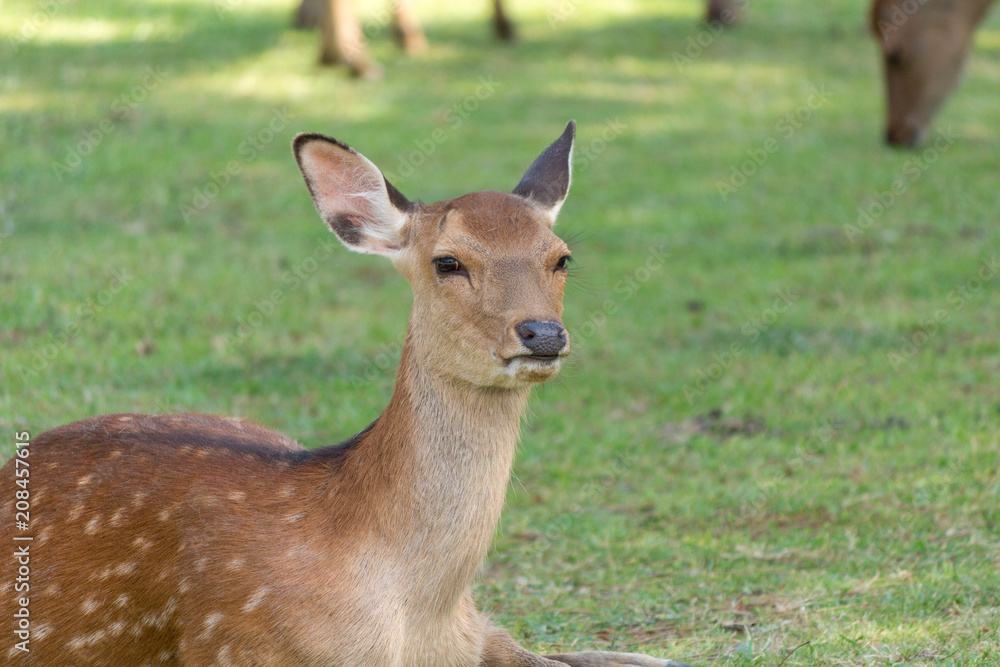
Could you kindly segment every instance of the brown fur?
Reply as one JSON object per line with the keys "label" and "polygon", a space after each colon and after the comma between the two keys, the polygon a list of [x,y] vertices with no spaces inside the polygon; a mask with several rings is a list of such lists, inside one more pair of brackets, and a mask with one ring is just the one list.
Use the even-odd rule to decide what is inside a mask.
{"label": "brown fur", "polygon": [[[565,274],[557,265],[569,250],[550,230],[568,187],[572,125],[528,173],[553,174],[562,162],[564,190],[540,202],[510,194],[479,192],[429,206],[407,202],[368,160],[340,142],[318,135],[299,135],[295,143],[296,156],[321,215],[350,249],[389,256],[414,289],[414,307],[392,399],[378,421],[343,444],[308,451],[284,436],[239,419],[199,415],[105,415],[44,432],[31,443],[31,652],[9,651],[7,663],[17,665],[143,665],[273,667],[553,667],[557,665],[663,667],[676,663],[626,654],[585,653],[543,658],[522,649],[475,608],[470,589],[499,521],[529,387],[558,373],[560,358],[533,358],[515,326],[526,320],[560,323]],[[12,609],[17,562],[7,557],[2,582],[5,608]],[[5,493],[0,518],[8,544],[13,543],[13,493]],[[440,274],[435,258],[456,257],[465,273]],[[0,475],[1,488],[14,489],[14,464],[8,463]]]}
{"label": "brown fur", "polygon": [[914,147],[922,142],[932,118],[958,83],[976,29],[989,10],[994,0],[874,0],[870,16],[872,31],[880,47],[887,91],[886,141],[891,145]]}

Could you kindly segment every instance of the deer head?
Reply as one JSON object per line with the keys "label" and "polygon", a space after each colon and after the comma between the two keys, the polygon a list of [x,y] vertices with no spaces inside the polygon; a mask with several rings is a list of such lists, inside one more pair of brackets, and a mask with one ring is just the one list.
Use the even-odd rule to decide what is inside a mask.
{"label": "deer head", "polygon": [[512,193],[477,192],[430,205],[408,200],[389,182],[372,162],[342,142],[319,134],[300,134],[294,141],[294,153],[317,209],[328,226],[350,250],[387,256],[412,286],[415,301],[406,343],[417,365],[439,376],[486,388],[518,388],[554,377],[571,346],[561,319],[562,301],[570,254],[567,245],[551,231],[569,189],[575,124],[570,122],[561,136],[536,159]]}
{"label": "deer head", "polygon": [[931,119],[958,83],[976,28],[993,0],[929,0],[922,2],[907,0],[874,0],[871,16],[872,29],[881,48],[888,98],[888,106],[885,139],[891,145],[914,147],[922,142]]}

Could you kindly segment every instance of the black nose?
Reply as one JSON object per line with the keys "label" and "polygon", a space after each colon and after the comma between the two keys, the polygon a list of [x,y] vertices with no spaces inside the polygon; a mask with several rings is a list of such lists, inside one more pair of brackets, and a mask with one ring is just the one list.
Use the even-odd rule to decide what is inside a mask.
{"label": "black nose", "polygon": [[561,324],[554,322],[525,321],[518,324],[515,329],[522,342],[534,355],[543,356],[556,356],[566,346],[567,340],[565,329]]}

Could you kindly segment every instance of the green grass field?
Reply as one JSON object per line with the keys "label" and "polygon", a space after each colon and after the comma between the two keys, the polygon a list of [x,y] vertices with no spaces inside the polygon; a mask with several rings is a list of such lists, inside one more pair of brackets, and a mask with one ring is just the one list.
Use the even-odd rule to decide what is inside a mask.
{"label": "green grass field", "polygon": [[339,441],[373,421],[388,400],[410,303],[409,289],[387,261],[342,250],[317,217],[289,150],[295,132],[316,130],[344,139],[379,165],[407,197],[435,201],[479,189],[511,190],[533,158],[574,118],[579,124],[574,185],[557,227],[577,259],[565,300],[575,355],[559,379],[535,391],[501,529],[478,591],[480,604],[531,649],[635,649],[697,665],[1000,665],[1000,188],[1000,14],[980,31],[964,82],[935,122],[927,152],[896,152],[881,146],[883,100],[874,44],[865,31],[863,1],[796,3],[756,0],[740,28],[720,35],[702,27],[698,0],[510,1],[521,39],[510,47],[493,42],[485,3],[418,2],[432,47],[417,59],[397,53],[376,0],[361,5],[385,79],[361,82],[315,66],[317,35],[291,30],[292,0],[54,0],[48,3],[7,0],[0,15],[0,428],[3,459],[12,453],[14,430],[33,433],[99,413],[198,411],[246,416],[313,446]]}

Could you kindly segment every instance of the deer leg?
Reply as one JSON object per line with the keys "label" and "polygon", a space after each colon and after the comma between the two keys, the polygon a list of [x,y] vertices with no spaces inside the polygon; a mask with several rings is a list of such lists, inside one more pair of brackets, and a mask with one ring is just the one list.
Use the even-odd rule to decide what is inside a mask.
{"label": "deer leg", "polygon": [[360,26],[356,13],[353,0],[324,0],[320,25],[321,33],[321,47],[320,64],[344,63],[353,75],[365,78],[377,78],[381,73],[380,68],[368,59]]}
{"label": "deer leg", "polygon": [[691,667],[688,665],[669,660],[664,660],[636,654],[607,652],[588,652],[539,656],[526,650],[516,643],[505,630],[498,628],[491,628],[486,637],[480,667],[562,667],[566,665],[573,667]]}
{"label": "deer leg", "polygon": [[323,0],[302,0],[296,13],[294,24],[296,28],[301,29],[314,28],[320,25],[323,8]]}
{"label": "deer leg", "polygon": [[599,652],[595,651],[568,654],[546,655],[547,659],[575,667],[691,667],[688,665],[670,660],[665,660],[632,653]]}
{"label": "deer leg", "polygon": [[494,12],[494,25],[498,37],[505,41],[511,41],[514,37],[514,27],[505,14],[503,7],[503,0],[493,0]]}
{"label": "deer leg", "polygon": [[416,14],[407,0],[395,0],[394,5],[395,23],[394,30],[397,42],[404,51],[411,53],[417,53],[427,50],[427,41]]}
{"label": "deer leg", "polygon": [[484,644],[480,667],[564,667],[564,663],[544,658],[528,651],[523,648],[512,639],[507,631],[500,628],[490,628],[487,633]]}

